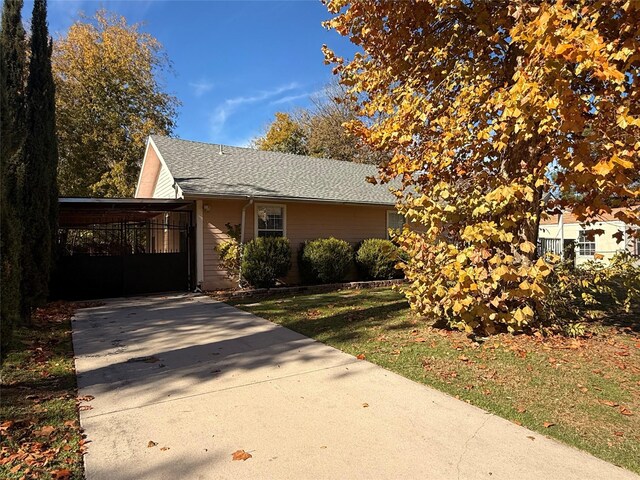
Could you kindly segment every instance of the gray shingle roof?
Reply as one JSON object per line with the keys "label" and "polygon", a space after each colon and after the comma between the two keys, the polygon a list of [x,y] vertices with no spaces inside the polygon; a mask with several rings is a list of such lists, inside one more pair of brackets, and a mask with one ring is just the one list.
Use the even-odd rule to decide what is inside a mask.
{"label": "gray shingle roof", "polygon": [[376,173],[376,166],[341,161],[229,146],[223,146],[221,155],[219,145],[202,143],[154,135],[152,139],[175,180],[185,195],[240,196],[250,196],[261,198],[301,199],[345,203],[364,203],[392,205],[396,202],[387,185],[372,185],[364,179]]}

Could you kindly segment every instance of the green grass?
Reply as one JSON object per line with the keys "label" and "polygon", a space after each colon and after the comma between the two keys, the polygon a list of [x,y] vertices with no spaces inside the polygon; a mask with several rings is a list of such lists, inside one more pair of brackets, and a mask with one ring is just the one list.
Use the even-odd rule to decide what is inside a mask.
{"label": "green grass", "polygon": [[0,371],[2,382],[2,400],[0,408],[0,428],[2,436],[0,443],[0,478],[12,479],[33,478],[84,479],[82,458],[84,443],[79,425],[76,396],[77,392],[73,358],[70,320],[76,305],[57,302],[37,311],[32,327],[21,327],[15,330],[12,345],[8,350]]}
{"label": "green grass", "polygon": [[404,298],[389,289],[356,290],[260,300],[246,299],[232,302],[239,307],[353,355],[365,355],[367,360],[415,381],[426,384],[533,430],[589,452],[605,460],[640,474],[640,336],[630,328],[598,325],[598,334],[582,339],[551,337],[496,335],[479,345],[462,333],[438,328],[411,313]]}

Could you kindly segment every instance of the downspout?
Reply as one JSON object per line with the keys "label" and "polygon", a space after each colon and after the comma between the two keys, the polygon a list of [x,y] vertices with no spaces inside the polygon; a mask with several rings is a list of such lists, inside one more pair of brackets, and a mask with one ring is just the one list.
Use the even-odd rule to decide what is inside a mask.
{"label": "downspout", "polygon": [[239,249],[240,261],[240,265],[238,283],[238,287],[241,288],[242,278],[242,260],[245,231],[246,209],[254,203],[254,197],[248,197],[249,199],[248,203],[243,206],[241,214],[241,229]]}

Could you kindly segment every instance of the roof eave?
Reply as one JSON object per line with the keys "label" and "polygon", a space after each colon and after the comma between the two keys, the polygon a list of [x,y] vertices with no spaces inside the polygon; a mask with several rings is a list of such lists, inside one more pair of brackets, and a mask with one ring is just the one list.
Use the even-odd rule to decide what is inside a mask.
{"label": "roof eave", "polygon": [[333,199],[325,199],[301,197],[276,196],[245,194],[196,193],[187,191],[183,191],[184,199],[201,199],[205,198],[224,199],[246,199],[251,198],[262,201],[281,202],[317,203],[329,204],[346,205],[377,206],[382,206],[391,207],[395,206],[395,202],[379,202],[357,201]]}

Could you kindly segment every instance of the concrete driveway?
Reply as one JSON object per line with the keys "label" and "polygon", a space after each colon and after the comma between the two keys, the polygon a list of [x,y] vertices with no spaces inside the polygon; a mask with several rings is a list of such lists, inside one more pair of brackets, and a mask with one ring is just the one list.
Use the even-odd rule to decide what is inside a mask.
{"label": "concrete driveway", "polygon": [[[177,295],[110,300],[103,306],[80,310],[72,323],[80,396],[94,396],[80,414],[89,441],[85,458],[87,479],[236,479],[243,478],[306,479],[329,478],[343,479],[406,478],[435,479],[639,479],[633,474],[457,400],[245,312],[201,296]],[[253,456],[245,461],[232,461],[232,452],[242,449]]]}

